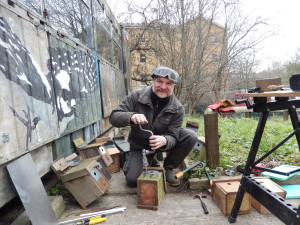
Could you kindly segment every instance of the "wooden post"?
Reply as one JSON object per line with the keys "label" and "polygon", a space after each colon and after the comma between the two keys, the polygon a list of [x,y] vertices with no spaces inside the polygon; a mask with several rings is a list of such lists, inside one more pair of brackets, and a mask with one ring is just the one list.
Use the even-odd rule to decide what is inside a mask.
{"label": "wooden post", "polygon": [[220,165],[219,144],[218,123],[218,114],[214,112],[204,113],[205,136],[206,154],[206,160],[208,167],[217,167]]}

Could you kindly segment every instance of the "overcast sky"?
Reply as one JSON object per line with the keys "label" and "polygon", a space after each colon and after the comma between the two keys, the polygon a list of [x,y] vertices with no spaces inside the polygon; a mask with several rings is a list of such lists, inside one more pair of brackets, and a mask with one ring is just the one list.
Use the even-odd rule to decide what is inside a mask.
{"label": "overcast sky", "polygon": [[[265,69],[274,61],[279,61],[283,63],[291,59],[295,54],[298,48],[300,48],[300,31],[299,26],[300,17],[299,13],[300,7],[300,0],[241,0],[242,4],[242,8],[245,12],[247,14],[251,13],[254,17],[260,16],[264,18],[271,18],[268,22],[272,27],[277,35],[271,37],[264,41],[262,45],[262,50],[259,51],[257,55],[258,58],[263,60],[262,64],[261,69]],[[113,11],[119,10],[123,10],[124,2],[123,0],[107,0],[108,3]],[[141,0],[137,0],[138,2]]]}
{"label": "overcast sky", "polygon": [[251,13],[258,16],[260,15],[266,18],[271,18],[269,23],[274,29],[277,35],[271,37],[266,40],[262,45],[263,49],[258,53],[258,57],[264,59],[263,67],[266,67],[274,61],[278,61],[285,62],[293,57],[300,46],[299,12],[300,6],[300,1],[298,0],[243,0],[243,8],[246,12]]}

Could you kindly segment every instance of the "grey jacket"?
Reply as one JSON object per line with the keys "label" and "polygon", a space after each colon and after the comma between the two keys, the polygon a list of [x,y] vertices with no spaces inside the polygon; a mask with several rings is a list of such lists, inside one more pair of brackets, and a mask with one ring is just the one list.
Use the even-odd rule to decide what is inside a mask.
{"label": "grey jacket", "polygon": [[152,86],[148,86],[139,90],[135,90],[130,94],[129,94],[123,102],[114,110],[112,112],[109,119],[111,124],[116,127],[120,127],[131,126],[131,130],[129,134],[128,141],[131,146],[131,150],[141,150],[144,148],[150,150],[149,141],[149,133],[141,131],[138,125],[132,124],[130,120],[131,116],[136,113],[140,114],[144,114],[147,119],[149,123],[141,125],[143,129],[151,130],[154,135],[162,135],[166,137],[167,141],[167,145],[161,150],[168,150],[173,148],[176,144],[181,126],[182,126],[184,114],[184,110],[182,105],[176,97],[172,94],[169,101],[157,116],[154,121],[152,120],[154,111],[153,106],[151,99],[151,90]]}

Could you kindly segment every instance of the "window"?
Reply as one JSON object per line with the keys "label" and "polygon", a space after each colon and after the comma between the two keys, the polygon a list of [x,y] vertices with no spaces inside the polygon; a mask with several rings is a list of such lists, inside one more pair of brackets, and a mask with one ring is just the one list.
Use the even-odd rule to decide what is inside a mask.
{"label": "window", "polygon": [[212,63],[217,63],[218,61],[218,55],[216,54],[212,54]]}
{"label": "window", "polygon": [[218,43],[218,39],[216,35],[212,35],[211,38],[211,43],[214,44]]}
{"label": "window", "polygon": [[95,10],[94,8],[94,15],[96,19],[97,23],[101,24],[108,33],[111,34],[111,24],[110,20],[107,16],[104,9],[104,6],[99,3],[98,1],[94,1],[95,5],[94,3]]}
{"label": "window", "polygon": [[122,60],[121,62],[122,58],[121,51],[120,47],[116,44],[117,43],[113,41],[112,44],[113,42],[113,62],[115,67],[121,70],[122,70]]}
{"label": "window", "polygon": [[91,15],[89,7],[81,0],[75,0],[73,1],[46,1],[46,9],[49,14],[49,20],[51,24],[55,27],[63,30],[73,37],[81,41],[86,46],[90,47],[91,39],[91,33],[92,29],[91,28]]}
{"label": "window", "polygon": [[144,54],[140,54],[140,63],[146,63],[146,55]]}
{"label": "window", "polygon": [[112,52],[112,41],[110,36],[104,28],[100,24],[96,23],[96,49],[98,54],[105,58],[105,59],[111,63],[113,63]]}

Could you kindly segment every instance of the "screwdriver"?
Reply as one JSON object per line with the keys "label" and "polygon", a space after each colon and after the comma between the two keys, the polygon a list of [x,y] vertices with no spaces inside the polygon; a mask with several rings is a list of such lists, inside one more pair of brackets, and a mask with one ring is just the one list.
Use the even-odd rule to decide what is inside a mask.
{"label": "screwdriver", "polygon": [[97,224],[103,222],[107,221],[106,220],[106,217],[99,216],[93,217],[89,219],[84,220],[76,224],[80,225],[78,224],[83,225],[92,225]]}

